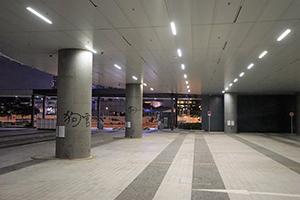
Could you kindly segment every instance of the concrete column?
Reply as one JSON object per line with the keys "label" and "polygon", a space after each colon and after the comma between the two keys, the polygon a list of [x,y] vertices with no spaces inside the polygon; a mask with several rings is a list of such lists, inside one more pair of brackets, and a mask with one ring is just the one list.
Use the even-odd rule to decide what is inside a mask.
{"label": "concrete column", "polygon": [[101,116],[100,110],[101,112],[101,106],[100,108],[101,101],[101,97],[98,97],[97,100],[97,127],[98,129],[102,129],[104,128],[104,124],[102,120],[101,119],[100,114]]}
{"label": "concrete column", "polygon": [[43,115],[42,118],[45,119],[46,113],[46,96],[44,96],[43,99],[43,109],[42,107],[43,111]]}
{"label": "concrete column", "polygon": [[178,98],[175,98],[175,126],[177,129],[178,121],[178,117],[177,119],[178,113]]}
{"label": "concrete column", "polygon": [[300,93],[296,93],[296,107],[295,120],[296,134],[299,135],[300,135]]}
{"label": "concrete column", "polygon": [[93,54],[87,50],[73,49],[63,49],[59,51],[58,68],[58,72],[57,111],[57,124],[56,147],[56,157],[69,159],[84,158],[90,157],[91,147],[91,109],[92,87],[92,68]]}
{"label": "concrete column", "polygon": [[237,94],[235,93],[225,93],[224,96],[224,127],[225,133],[237,133]]}
{"label": "concrete column", "polygon": [[97,98],[97,128],[99,128],[100,116],[100,99],[102,98],[98,97]]}
{"label": "concrete column", "polygon": [[127,83],[126,86],[126,123],[125,128],[126,126],[125,133],[125,137],[128,138],[141,138],[142,136],[142,120],[143,90],[143,85],[140,83]]}
{"label": "concrete column", "polygon": [[171,115],[170,119],[171,121],[170,122],[171,130],[175,129],[173,128],[174,126],[174,115],[173,117],[174,113],[174,100],[175,99],[171,98]]}
{"label": "concrete column", "polygon": [[33,129],[34,125],[34,121],[35,109],[35,95],[32,95],[31,102],[32,102],[32,106],[31,121],[31,126]]}

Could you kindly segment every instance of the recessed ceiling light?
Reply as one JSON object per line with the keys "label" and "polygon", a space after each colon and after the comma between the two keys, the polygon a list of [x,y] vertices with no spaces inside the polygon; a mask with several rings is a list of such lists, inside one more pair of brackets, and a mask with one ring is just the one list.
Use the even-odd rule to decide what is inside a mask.
{"label": "recessed ceiling light", "polygon": [[230,87],[234,84],[230,83],[229,86]]}
{"label": "recessed ceiling light", "polygon": [[187,76],[188,75],[184,74],[184,78],[187,78]]}
{"label": "recessed ceiling light", "polygon": [[97,53],[97,51],[96,51],[92,48],[86,45],[84,46],[89,50],[94,53]]}
{"label": "recessed ceiling light", "polygon": [[187,91],[190,92],[190,90]]}
{"label": "recessed ceiling light", "polygon": [[267,54],[267,51],[264,51],[264,52],[260,54],[259,58],[261,59],[263,57]]}
{"label": "recessed ceiling light", "polygon": [[152,91],[155,89],[151,88],[149,89]]}
{"label": "recessed ceiling light", "polygon": [[247,68],[247,69],[251,69],[254,65],[252,62]]}
{"label": "recessed ceiling light", "polygon": [[241,73],[240,73],[239,77],[241,77],[246,73],[243,72]]}
{"label": "recessed ceiling light", "polygon": [[288,29],[276,40],[279,41],[280,41],[290,33],[291,31],[292,30]]}
{"label": "recessed ceiling light", "polygon": [[188,85],[187,88],[190,88]]}
{"label": "recessed ceiling light", "polygon": [[173,35],[176,35],[177,32],[176,31],[175,23],[173,22],[170,23]]}
{"label": "recessed ceiling light", "polygon": [[184,69],[185,69],[185,65],[183,64],[181,64],[181,68]]}
{"label": "recessed ceiling light", "polygon": [[226,87],[225,90],[226,92],[228,89],[228,87]]}
{"label": "recessed ceiling light", "polygon": [[237,82],[239,80],[236,78],[235,77],[234,82]]}
{"label": "recessed ceiling light", "polygon": [[188,84],[188,81],[186,81],[186,84]]}
{"label": "recessed ceiling light", "polygon": [[135,80],[137,80],[137,77],[133,76],[131,77]]}
{"label": "recessed ceiling light", "polygon": [[182,55],[181,50],[179,49],[177,49],[178,56],[181,57]]}
{"label": "recessed ceiling light", "polygon": [[122,68],[116,64],[113,65],[117,68],[120,69]]}
{"label": "recessed ceiling light", "polygon": [[222,93],[225,93],[225,90],[223,90]]}
{"label": "recessed ceiling light", "polygon": [[26,7],[27,11],[28,10],[43,20],[50,24],[52,24],[52,22],[48,19],[36,11],[30,7]]}
{"label": "recessed ceiling light", "polygon": [[147,84],[145,83],[142,84],[145,86],[147,86]]}

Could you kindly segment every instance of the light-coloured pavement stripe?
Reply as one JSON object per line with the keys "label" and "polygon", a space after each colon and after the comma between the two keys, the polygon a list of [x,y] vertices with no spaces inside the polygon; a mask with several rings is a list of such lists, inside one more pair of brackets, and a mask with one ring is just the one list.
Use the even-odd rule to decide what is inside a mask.
{"label": "light-coloured pavement stripe", "polygon": [[[298,195],[299,191],[300,176],[298,174],[288,168],[272,159],[258,150],[252,148],[240,140],[237,140],[231,136],[223,135],[225,136],[205,136],[205,138],[216,163],[222,163],[222,165],[216,165],[219,171],[227,190],[240,190],[255,191],[250,193],[258,198],[267,199],[271,199],[271,197],[263,196],[267,193],[272,194],[294,194]],[[229,193],[230,199],[243,199],[248,197],[243,197],[243,194]],[[272,199],[281,198],[277,195],[278,197],[272,197]],[[271,167],[258,167],[260,166],[273,166]],[[196,188],[199,189],[207,189],[205,188]]]}
{"label": "light-coloured pavement stripe", "polygon": [[[138,140],[118,140],[115,142],[99,146],[92,149],[92,153],[96,156],[94,159],[85,161],[51,160],[2,175],[0,179],[0,199],[11,200],[22,199],[115,199],[149,164],[155,158],[179,135],[175,133],[170,134],[159,134],[147,135],[148,139]],[[126,160],[139,161],[145,161],[145,163],[137,163],[121,162]],[[115,162],[97,162],[98,159],[105,160],[115,160]]]}
{"label": "light-coloured pavement stripe", "polygon": [[220,190],[204,189],[195,189],[193,190],[203,191],[212,192],[229,193],[239,194],[248,195],[254,194],[265,195],[277,196],[288,197],[298,197],[299,199],[300,195],[300,194],[294,194],[278,193],[262,192],[257,192],[245,190]]}
{"label": "light-coloured pavement stripe", "polygon": [[171,164],[165,164],[163,165],[155,163],[156,162],[171,162],[173,161],[187,134],[185,133],[181,133],[153,160],[154,162],[150,163],[130,184],[117,196],[116,200],[133,199],[153,199]]}
{"label": "light-coloured pavement stripe", "polygon": [[191,199],[192,179],[193,175],[194,145],[195,138],[195,134],[188,134],[182,144],[173,161],[158,190],[155,195],[153,199],[155,200],[166,199],[170,199],[174,200],[178,199],[182,200],[187,199],[187,200]]}

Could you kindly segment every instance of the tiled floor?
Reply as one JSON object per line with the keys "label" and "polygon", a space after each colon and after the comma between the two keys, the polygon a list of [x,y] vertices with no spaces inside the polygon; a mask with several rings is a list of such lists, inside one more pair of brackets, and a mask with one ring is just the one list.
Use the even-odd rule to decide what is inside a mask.
{"label": "tiled floor", "polygon": [[145,131],[142,139],[119,139],[107,140],[108,137],[124,135],[124,131],[102,131],[92,136],[92,153],[96,157],[92,159],[66,160],[51,159],[47,160],[30,160],[32,155],[42,159],[54,154],[55,142],[53,141],[15,147],[0,149],[0,200],[14,199],[114,199],[229,199],[300,199],[300,147],[299,136],[292,139],[276,135],[254,134],[235,134],[227,135],[223,133],[206,133],[199,131],[192,132],[184,131],[155,131]]}

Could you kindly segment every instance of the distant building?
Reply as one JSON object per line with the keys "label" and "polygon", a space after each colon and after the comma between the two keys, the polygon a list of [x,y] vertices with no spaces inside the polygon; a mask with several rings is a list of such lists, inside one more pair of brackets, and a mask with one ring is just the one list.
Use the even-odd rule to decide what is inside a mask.
{"label": "distant building", "polygon": [[52,77],[52,84],[51,88],[53,89],[57,89],[57,83],[58,77],[54,75]]}

